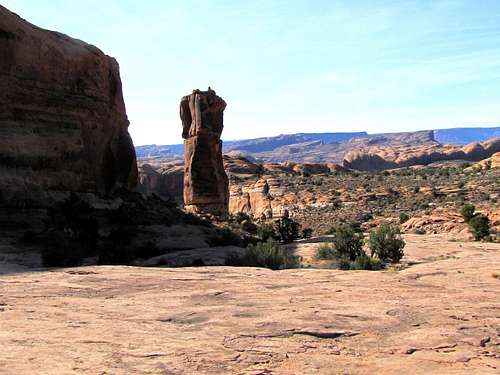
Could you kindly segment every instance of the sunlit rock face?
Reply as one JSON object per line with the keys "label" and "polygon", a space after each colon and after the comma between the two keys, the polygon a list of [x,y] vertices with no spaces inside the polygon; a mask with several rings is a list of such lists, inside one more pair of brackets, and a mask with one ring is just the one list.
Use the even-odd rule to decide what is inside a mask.
{"label": "sunlit rock face", "polygon": [[429,164],[442,161],[456,160],[479,161],[490,157],[500,150],[500,138],[497,138],[479,143],[472,143],[461,148],[457,146],[436,144],[416,145],[402,145],[386,147],[380,147],[378,146],[355,150],[348,152],[345,156],[343,162],[344,167],[364,171],[375,171]]}
{"label": "sunlit rock face", "polygon": [[124,104],[118,62],[93,46],[60,33],[45,30],[30,24],[0,5],[0,206],[45,206],[71,192],[111,194],[118,190],[133,190],[137,182],[137,168],[134,147],[128,131],[128,121]]}
{"label": "sunlit rock face", "polygon": [[184,149],[184,206],[186,211],[196,213],[220,215],[225,215],[228,211],[229,196],[228,179],[224,169],[222,154],[222,143],[220,139],[223,128],[223,112],[226,106],[225,101],[209,88],[207,91],[194,90],[192,94],[182,98],[180,105],[180,115],[183,127]]}
{"label": "sunlit rock face", "polygon": [[229,211],[234,214],[241,212],[247,213],[255,218],[271,218],[273,214],[271,205],[272,201],[272,197],[269,193],[269,186],[266,178],[261,178],[254,183],[242,186],[240,185],[235,185],[231,186],[230,192]]}

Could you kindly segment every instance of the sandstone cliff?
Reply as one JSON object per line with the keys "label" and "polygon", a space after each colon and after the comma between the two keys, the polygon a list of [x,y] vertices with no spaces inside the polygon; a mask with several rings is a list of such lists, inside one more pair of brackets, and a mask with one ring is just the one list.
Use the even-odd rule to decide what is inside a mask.
{"label": "sandstone cliff", "polygon": [[2,139],[0,146],[0,206],[43,206],[66,196],[69,191],[107,194],[118,189],[134,190],[137,180],[137,169],[133,144],[128,132],[128,123],[123,98],[118,63],[95,47],[57,32],[48,31],[30,24],[0,5],[0,128]]}

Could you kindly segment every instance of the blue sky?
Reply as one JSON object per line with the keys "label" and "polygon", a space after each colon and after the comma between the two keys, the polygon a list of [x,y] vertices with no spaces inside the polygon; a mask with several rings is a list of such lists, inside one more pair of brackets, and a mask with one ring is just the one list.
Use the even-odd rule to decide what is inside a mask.
{"label": "blue sky", "polygon": [[255,1],[79,0],[2,0],[1,4],[38,26],[59,31],[93,44],[119,60],[131,133],[136,145],[180,143],[181,125],[178,113],[179,98],[195,88],[205,89],[209,85],[226,100],[224,139],[237,139],[276,135],[281,133],[355,131],[381,132],[464,126],[498,126],[500,122],[500,0],[455,0],[379,1],[375,0],[315,1]]}

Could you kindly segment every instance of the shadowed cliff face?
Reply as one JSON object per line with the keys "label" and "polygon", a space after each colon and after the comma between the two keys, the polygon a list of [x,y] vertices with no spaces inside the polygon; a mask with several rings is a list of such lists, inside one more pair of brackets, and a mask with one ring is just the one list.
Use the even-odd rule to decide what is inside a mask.
{"label": "shadowed cliff face", "polygon": [[137,181],[137,168],[133,144],[128,131],[128,124],[122,92],[118,63],[95,47],[60,33],[44,30],[28,23],[0,5],[0,132],[2,140],[0,144],[0,204],[9,206],[43,206],[70,191],[108,194],[118,189],[134,190]]}

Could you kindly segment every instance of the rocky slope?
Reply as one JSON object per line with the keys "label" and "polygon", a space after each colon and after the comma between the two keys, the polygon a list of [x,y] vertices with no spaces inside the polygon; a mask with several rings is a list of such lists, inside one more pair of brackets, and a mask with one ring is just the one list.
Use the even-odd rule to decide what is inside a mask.
{"label": "rocky slope", "polygon": [[[380,220],[398,223],[400,214],[416,216],[428,211],[437,210],[437,214],[425,215],[425,220],[416,220],[413,226],[403,226],[404,230],[414,232],[442,233],[446,232],[463,233],[463,239],[470,235],[460,215],[461,205],[465,202],[472,203],[492,220],[492,225],[498,227],[500,223],[487,210],[498,210],[500,194],[499,175],[496,154],[490,158],[473,165],[464,161],[435,162],[427,166],[418,166],[381,172],[356,172],[332,163],[325,164],[271,163],[258,164],[239,156],[224,156],[225,168],[230,179],[230,192],[229,209],[230,213],[245,212],[256,218],[267,217],[279,217],[288,210],[303,226],[314,229],[316,233],[323,233],[335,223],[348,221],[365,222],[368,227],[380,224]],[[158,195],[169,195],[168,191],[155,190]],[[171,178],[165,167],[165,179]],[[177,192],[177,200],[180,201],[181,194]]]}
{"label": "rocky slope", "polygon": [[47,206],[70,191],[106,194],[119,189],[134,189],[137,181],[137,169],[133,144],[127,129],[129,124],[123,99],[118,63],[95,47],[60,33],[45,30],[32,25],[0,5],[0,129],[2,140],[0,144],[0,206]]}
{"label": "rocky slope", "polygon": [[364,171],[373,171],[407,167],[415,165],[426,165],[432,163],[441,161],[456,160],[477,161],[488,158],[495,153],[500,151],[500,137],[480,143],[472,143],[462,148],[454,146],[446,146],[439,144],[406,145],[388,146],[374,146],[367,148],[361,148],[348,152],[345,156],[343,162],[344,167]]}
{"label": "rocky slope", "polygon": [[[335,164],[308,163],[302,164],[290,162],[284,163],[275,163],[257,164],[239,155],[231,156],[226,154],[223,159],[225,169],[230,181],[229,213],[245,212],[257,218],[262,217],[278,217],[282,215],[285,209],[282,200],[277,197],[286,196],[284,188],[280,184],[280,180],[275,178],[273,174],[296,175],[302,175],[307,176],[321,174],[327,174],[331,172],[344,172],[344,168]],[[183,177],[183,170],[182,163],[165,163],[159,162],[154,159],[139,162],[139,191],[147,195],[155,194],[164,198],[170,198],[182,205],[183,187],[182,183]]]}
{"label": "rocky slope", "polygon": [[469,168],[467,169],[471,171],[481,170],[485,170],[493,168],[500,168],[500,152],[497,152],[494,154],[489,158],[480,161]]}
{"label": "rocky slope", "polygon": [[[5,268],[0,280],[3,287],[0,308],[2,331],[0,338],[0,374],[105,374],[333,374],[499,374],[498,299],[500,260],[500,244],[448,242],[441,236],[406,236],[406,261],[414,265],[399,272],[349,271],[300,269],[281,271],[251,268],[212,267],[170,269],[166,268],[90,267],[31,272]],[[291,250],[308,260],[318,243],[297,243]]]}

